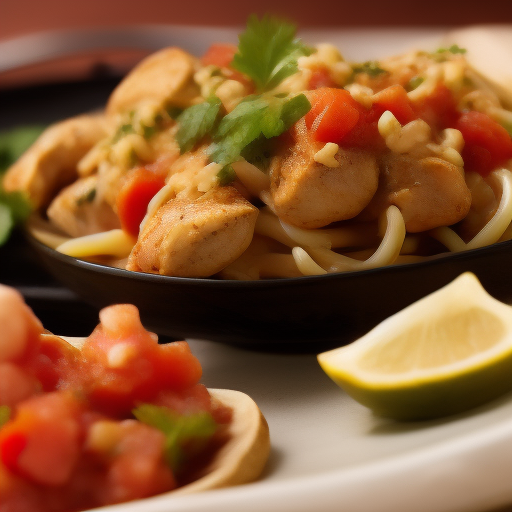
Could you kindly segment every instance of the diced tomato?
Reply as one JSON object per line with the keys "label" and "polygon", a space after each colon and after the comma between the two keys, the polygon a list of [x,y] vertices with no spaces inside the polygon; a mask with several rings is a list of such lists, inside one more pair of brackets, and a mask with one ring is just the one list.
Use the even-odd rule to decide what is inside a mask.
{"label": "diced tomato", "polygon": [[148,204],[158,191],[165,185],[165,181],[164,177],[153,172],[144,167],[140,167],[133,170],[128,176],[117,197],[116,203],[122,229],[132,236],[137,237],[139,232],[140,225],[147,211]]}
{"label": "diced tomato", "polygon": [[185,342],[175,342],[158,346],[158,356],[154,361],[154,366],[157,377],[160,381],[162,387],[169,387],[173,389],[181,390],[194,385],[198,382],[201,377],[202,373],[201,365],[197,359],[191,352],[189,345]]}
{"label": "diced tomato", "polygon": [[25,369],[13,363],[6,362],[0,364],[0,405],[5,405],[12,408],[20,402],[28,398],[40,390],[40,383]]}
{"label": "diced tomato", "polygon": [[162,432],[143,424],[130,420],[125,420],[118,424],[120,438],[114,450],[115,456],[108,461],[107,474],[108,484],[97,491],[101,492],[100,502],[107,504],[118,503],[157,494],[176,487],[176,482],[171,470],[166,464],[163,456],[165,437]]}
{"label": "diced tomato", "polygon": [[201,59],[203,66],[213,65],[224,69],[228,71],[228,78],[238,81],[247,86],[252,93],[252,82],[247,76],[233,68],[231,64],[237,51],[237,46],[233,44],[223,43],[216,43],[211,45]]}
{"label": "diced tomato", "polygon": [[47,334],[40,337],[40,342],[37,350],[26,361],[25,366],[35,377],[40,383],[44,391],[54,391],[64,380],[68,383],[76,380],[78,376],[75,371],[77,359],[79,357],[80,351],[59,337]]}
{"label": "diced tomato", "polygon": [[80,450],[79,446],[81,431],[78,416],[79,406],[72,396],[62,392],[56,392],[37,396],[27,400],[19,405],[15,417],[4,426],[0,432],[0,457],[4,465],[15,474],[20,474],[39,484],[54,485],[60,485],[67,481],[78,459]]}
{"label": "diced tomato", "polygon": [[383,112],[381,108],[372,107],[366,110],[361,104],[360,109],[360,116],[358,121],[354,127],[344,138],[339,145],[348,148],[354,148],[382,150],[386,148],[384,139],[380,135],[378,129],[378,121]]}
{"label": "diced tomato", "polygon": [[384,89],[373,96],[373,108],[377,111],[382,111],[381,113],[387,110],[391,112],[402,125],[406,124],[417,118],[417,115],[414,111],[405,89],[400,85],[394,85]]}
{"label": "diced tomato", "polygon": [[208,49],[201,59],[202,66],[214,65],[220,67],[229,67],[237,51],[237,46],[233,44],[225,43],[213,43]]}
{"label": "diced tomato", "polygon": [[337,85],[331,77],[331,76],[327,68],[322,67],[314,70],[313,71],[308,84],[308,89],[313,90],[318,89],[323,87],[327,87],[331,88]]}
{"label": "diced tomato", "polygon": [[418,117],[426,121],[430,126],[436,130],[441,130],[445,128],[453,126],[460,114],[457,109],[457,105],[454,97],[452,93],[445,85],[440,83],[436,87],[433,92],[429,95],[419,104],[414,106]]}
{"label": "diced tomato", "polygon": [[455,124],[455,128],[461,131],[465,142],[462,154],[466,171],[475,171],[479,173],[484,177],[494,170],[505,164],[508,159],[512,158],[512,140],[506,129],[484,113],[474,111],[470,111],[462,114]]}
{"label": "diced tomato", "polygon": [[121,416],[129,412],[138,402],[149,401],[157,395],[160,389],[170,388],[179,391],[196,384],[201,376],[201,367],[199,361],[192,354],[186,342],[178,342],[165,345],[159,345],[155,336],[145,330],[138,317],[137,309],[130,305],[119,305],[106,308],[99,314],[103,322],[88,339],[82,350],[85,363],[84,367],[89,368],[90,374],[84,369],[85,387],[86,394],[93,404],[101,410]]}
{"label": "diced tomato", "polygon": [[331,142],[338,143],[350,132],[357,123],[360,116],[358,105],[347,90],[327,87],[323,87],[308,94],[312,107],[305,117],[306,125],[312,132],[314,139],[321,142]]}

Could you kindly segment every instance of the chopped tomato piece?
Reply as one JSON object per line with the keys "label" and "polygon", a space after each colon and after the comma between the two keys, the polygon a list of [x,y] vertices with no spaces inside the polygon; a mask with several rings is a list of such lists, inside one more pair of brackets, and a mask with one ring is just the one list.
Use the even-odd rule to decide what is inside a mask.
{"label": "chopped tomato piece", "polygon": [[405,89],[400,85],[393,85],[382,90],[373,96],[373,108],[383,112],[387,110],[391,112],[402,125],[408,123],[417,118],[417,115],[414,111]]}
{"label": "chopped tomato piece", "polygon": [[223,43],[216,43],[211,45],[201,59],[202,66],[212,65],[220,67],[229,67],[237,51],[237,46],[233,44]]}
{"label": "chopped tomato piece", "polygon": [[312,74],[309,80],[308,89],[312,90],[317,89],[324,87],[334,87],[337,85],[331,77],[330,73],[329,73],[328,69],[324,68],[318,68],[313,70]]}
{"label": "chopped tomato piece", "polygon": [[377,150],[382,150],[386,148],[384,140],[380,135],[378,129],[378,122],[380,117],[384,111],[382,107],[374,106],[368,109],[359,104],[360,115],[358,121],[352,130],[345,136],[340,145],[344,147],[355,148],[369,148]]}
{"label": "chopped tomato piece", "polygon": [[147,211],[148,204],[154,196],[165,184],[165,179],[161,176],[143,167],[140,167],[133,170],[127,178],[118,195],[116,203],[122,229],[132,236],[137,237],[139,232],[140,225]]}
{"label": "chopped tomato piece", "polygon": [[54,392],[31,398],[19,405],[14,419],[7,423],[0,432],[0,456],[4,465],[15,474],[20,474],[39,484],[54,485],[61,485],[67,481],[78,459],[80,450],[79,446],[81,430],[78,418],[79,406],[72,396],[62,392]]}
{"label": "chopped tomato piece", "polygon": [[453,126],[460,114],[457,109],[456,101],[451,91],[443,84],[438,84],[432,93],[425,98],[420,104],[415,106],[416,113],[419,117],[427,122],[434,129],[439,130]]}
{"label": "chopped tomato piece", "polygon": [[187,342],[177,342],[159,346],[156,336],[146,331],[140,322],[137,309],[130,305],[118,305],[103,309],[100,316],[102,322],[88,339],[82,350],[85,363],[84,367],[89,369],[89,374],[84,370],[85,387],[86,395],[96,407],[103,411],[120,416],[129,412],[138,402],[149,401],[157,395],[160,389],[169,387],[175,390],[181,390],[194,385],[201,378],[201,367],[199,361],[192,354]]}
{"label": "chopped tomato piece", "polygon": [[312,107],[305,117],[306,125],[312,132],[314,139],[321,142],[331,142],[338,143],[352,130],[357,123],[360,116],[359,108],[357,103],[346,90],[327,87],[323,87],[308,94]]}
{"label": "chopped tomato piece", "polygon": [[512,158],[512,140],[506,129],[484,113],[474,111],[470,111],[462,114],[454,126],[462,133],[465,143],[462,154],[466,171],[475,171],[479,173],[484,177],[494,170],[505,164],[508,159]]}
{"label": "chopped tomato piece", "polygon": [[205,66],[212,65],[229,70],[228,78],[238,81],[251,88],[251,81],[248,77],[231,67],[231,64],[237,51],[237,46],[233,44],[223,43],[217,43],[211,45],[201,59],[201,63]]}
{"label": "chopped tomato piece", "polygon": [[28,358],[25,364],[27,368],[36,378],[41,384],[44,391],[54,391],[64,381],[68,382],[76,381],[78,378],[75,371],[77,359],[79,355],[79,350],[57,336],[47,334],[40,337],[39,349]]}

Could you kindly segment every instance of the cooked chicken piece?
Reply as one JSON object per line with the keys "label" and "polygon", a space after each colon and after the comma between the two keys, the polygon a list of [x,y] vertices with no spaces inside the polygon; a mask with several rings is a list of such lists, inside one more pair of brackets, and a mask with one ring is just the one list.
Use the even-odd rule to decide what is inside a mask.
{"label": "cooked chicken piece", "polygon": [[252,238],[258,210],[242,197],[238,191],[231,186],[213,188],[196,200],[180,199],[172,199],[161,207],[145,226],[129,258],[126,268],[130,270],[184,277],[208,277],[218,272],[241,255],[248,246]]}
{"label": "cooked chicken piece", "polygon": [[333,222],[353,218],[369,203],[377,189],[379,172],[375,157],[369,153],[361,150],[337,149],[333,161],[328,166],[314,159],[316,154],[326,145],[310,140],[299,128],[295,143],[281,154],[273,158],[270,169],[271,184],[270,189],[276,213],[285,222],[303,228],[320,228]]}
{"label": "cooked chicken piece", "polygon": [[193,83],[192,79],[196,64],[196,59],[179,48],[166,48],[149,56],[136,66],[118,86],[111,95],[107,105],[107,115],[121,114],[135,109],[140,103],[149,102],[163,107],[171,103],[176,106],[181,107],[189,106],[191,99],[199,95],[198,86]]}
{"label": "cooked chicken piece", "polygon": [[98,200],[96,192],[98,177],[95,175],[80,179],[62,190],[49,206],[47,214],[52,223],[64,232],[72,237],[78,237],[119,228],[120,222],[110,205],[104,201]]}
{"label": "cooked chicken piece", "polygon": [[471,205],[471,194],[465,182],[463,169],[442,159],[434,157],[429,157],[418,160],[408,156],[392,153],[383,157],[381,164],[381,173],[379,189],[373,200],[360,217],[365,220],[375,218],[386,208],[390,205],[396,205],[402,213],[408,232],[421,232],[441,226],[449,226],[463,219],[467,214]]}
{"label": "cooked chicken piece", "polygon": [[8,191],[20,190],[27,193],[35,208],[45,207],[60,189],[73,181],[77,178],[77,163],[91,148],[95,144],[107,134],[107,124],[104,115],[82,115],[50,126],[38,139],[7,172],[3,182],[4,188]]}
{"label": "cooked chicken piece", "polygon": [[483,177],[476,172],[468,172],[466,175],[466,182],[471,194],[471,207],[465,218],[458,224],[457,231],[462,238],[467,241],[471,240],[491,219],[495,215],[500,203],[501,190],[494,181]]}

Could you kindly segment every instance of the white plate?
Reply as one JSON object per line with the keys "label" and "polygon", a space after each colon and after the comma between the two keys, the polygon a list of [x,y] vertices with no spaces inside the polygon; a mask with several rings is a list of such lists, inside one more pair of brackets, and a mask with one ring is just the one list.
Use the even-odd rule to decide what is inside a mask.
{"label": "white plate", "polygon": [[504,397],[466,414],[431,422],[397,423],[375,417],[369,410],[352,400],[324,374],[313,355],[283,355],[256,353],[205,341],[194,340],[189,343],[204,367],[203,381],[208,387],[237,389],[253,396],[269,422],[272,450],[267,469],[261,480],[252,484],[182,497],[174,497],[170,494],[105,509],[114,512],[381,512],[483,512],[512,503],[512,396]]}

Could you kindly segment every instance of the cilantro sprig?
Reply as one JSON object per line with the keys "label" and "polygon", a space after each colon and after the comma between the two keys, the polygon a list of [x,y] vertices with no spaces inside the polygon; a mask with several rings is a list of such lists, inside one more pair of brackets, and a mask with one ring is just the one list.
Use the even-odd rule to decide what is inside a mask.
{"label": "cilantro sprig", "polygon": [[225,116],[220,99],[214,96],[202,103],[194,105],[184,110],[177,119],[179,126],[176,138],[182,154],[194,148],[198,143],[206,138],[210,138],[209,155],[211,160],[222,165],[222,169],[217,176],[220,184],[225,185],[234,180],[236,175],[230,165],[242,157],[249,156],[253,162],[264,162],[269,159],[264,154],[268,146],[265,142],[282,134],[309,111],[311,106],[305,95],[301,94],[292,97],[287,94],[273,94],[269,91],[278,85],[282,80],[298,71],[298,57],[312,54],[315,50],[304,45],[296,36],[296,28],[293,24],[265,15],[261,20],[254,16],[250,16],[246,31],[239,36],[239,47],[230,66],[250,77],[256,85],[257,93],[247,97]]}
{"label": "cilantro sprig", "polygon": [[25,195],[19,192],[6,192],[3,188],[1,181],[2,175],[23,153],[38,137],[44,129],[44,126],[34,125],[19,127],[6,131],[0,133],[0,246],[4,244],[8,239],[15,225],[21,223],[27,218],[30,213],[32,208],[28,200]]}
{"label": "cilantro sprig", "polygon": [[[217,430],[217,424],[209,413],[205,412],[181,416],[169,408],[158,406],[151,404],[142,404],[132,411],[135,417],[140,421],[159,430],[165,434],[165,450],[164,455],[166,461],[175,473],[179,473],[180,470],[187,461],[187,453],[190,453],[194,446],[201,448]],[[187,446],[187,451],[185,451],[185,446]]]}
{"label": "cilantro sprig", "polygon": [[246,30],[239,37],[238,51],[235,55],[231,65],[235,69],[247,75],[254,81],[258,92],[268,91],[278,85],[282,80],[298,71],[297,61],[299,57],[311,55],[315,50],[303,44],[296,36],[296,27],[292,24],[267,15],[260,20],[257,16],[251,15],[248,21]]}
{"label": "cilantro sprig", "polygon": [[6,405],[2,405],[1,407],[0,405],[0,428],[9,421],[11,415],[11,411],[10,407]]}
{"label": "cilantro sprig", "polygon": [[179,128],[176,135],[176,139],[180,147],[180,151],[182,154],[190,150],[202,139],[212,131],[215,126],[222,104],[218,97],[213,96],[206,101],[192,106],[183,111],[178,117]]}
{"label": "cilantro sprig", "polygon": [[371,77],[375,77],[388,72],[381,67],[377,61],[368,61],[363,63],[354,65],[353,70],[354,74],[365,73]]}
{"label": "cilantro sprig", "polygon": [[290,99],[276,97],[256,96],[248,98],[240,104],[220,121],[218,128],[213,135],[213,143],[210,147],[210,156],[213,161],[225,165],[232,163],[240,157],[246,147],[262,136],[267,139],[279,136],[287,130],[310,110],[311,106],[308,100],[304,94],[300,94]]}

